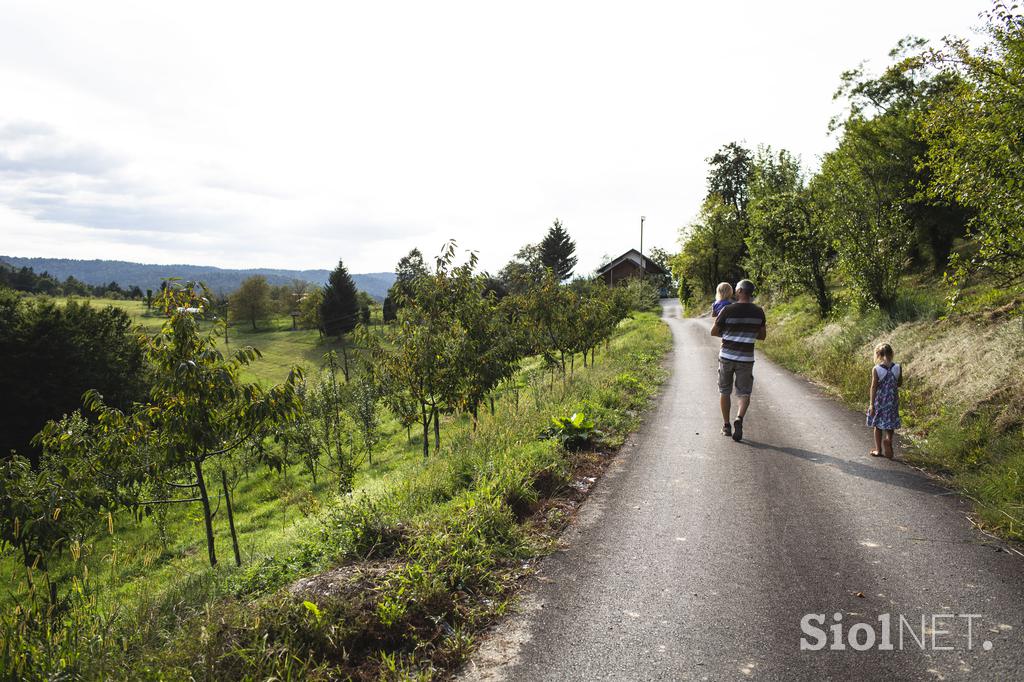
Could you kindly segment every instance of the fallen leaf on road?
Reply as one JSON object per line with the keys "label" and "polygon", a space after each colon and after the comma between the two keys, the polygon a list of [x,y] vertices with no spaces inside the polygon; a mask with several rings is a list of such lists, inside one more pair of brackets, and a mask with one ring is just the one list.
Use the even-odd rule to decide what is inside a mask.
{"label": "fallen leaf on road", "polygon": [[859,598],[865,598],[865,596],[863,592],[857,592],[853,595]]}

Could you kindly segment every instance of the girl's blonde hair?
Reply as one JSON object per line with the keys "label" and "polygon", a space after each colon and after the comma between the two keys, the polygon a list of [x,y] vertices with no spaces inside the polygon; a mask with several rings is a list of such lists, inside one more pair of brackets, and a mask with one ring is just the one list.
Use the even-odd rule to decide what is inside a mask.
{"label": "girl's blonde hair", "polygon": [[727,282],[722,282],[717,286],[716,293],[716,301],[724,300],[731,297],[734,292],[732,285]]}
{"label": "girl's blonde hair", "polygon": [[893,349],[889,343],[879,343],[874,350],[874,356],[876,360],[881,360],[883,359],[891,361],[894,355]]}

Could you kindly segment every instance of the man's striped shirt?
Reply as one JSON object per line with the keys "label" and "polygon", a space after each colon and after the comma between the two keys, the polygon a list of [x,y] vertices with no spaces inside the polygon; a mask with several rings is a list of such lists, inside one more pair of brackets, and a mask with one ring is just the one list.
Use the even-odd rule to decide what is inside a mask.
{"label": "man's striped shirt", "polygon": [[752,303],[733,303],[723,309],[716,320],[721,333],[722,345],[719,358],[740,362],[754,362],[754,346],[757,335],[766,322],[765,314],[762,308]]}

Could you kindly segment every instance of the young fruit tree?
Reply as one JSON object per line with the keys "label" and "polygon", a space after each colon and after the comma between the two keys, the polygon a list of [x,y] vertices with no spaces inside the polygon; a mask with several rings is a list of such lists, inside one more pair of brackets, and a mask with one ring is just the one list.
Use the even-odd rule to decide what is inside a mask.
{"label": "young fruit tree", "polygon": [[301,408],[295,389],[302,373],[295,367],[284,383],[269,388],[241,381],[240,370],[261,356],[253,347],[242,347],[226,357],[216,346],[222,323],[215,324],[208,332],[202,332],[199,319],[209,302],[208,292],[200,285],[171,283],[162,293],[160,303],[169,316],[159,332],[145,339],[145,353],[153,376],[149,399],[126,412],[107,405],[99,392],[87,392],[84,404],[99,422],[79,439],[65,439],[57,426],[51,426],[39,436],[45,451],[60,458],[115,452],[128,459],[116,469],[127,481],[150,479],[174,489],[191,491],[184,497],[161,500],[121,499],[121,503],[138,509],[153,504],[201,503],[210,565],[216,565],[211,497],[204,466],[242,446],[253,434],[296,418]]}

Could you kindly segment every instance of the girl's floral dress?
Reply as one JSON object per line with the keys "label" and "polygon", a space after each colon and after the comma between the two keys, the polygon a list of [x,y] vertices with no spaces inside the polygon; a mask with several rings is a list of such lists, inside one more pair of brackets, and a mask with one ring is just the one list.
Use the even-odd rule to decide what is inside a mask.
{"label": "girl's floral dress", "polygon": [[867,415],[867,425],[873,427],[886,430],[894,430],[901,427],[898,405],[898,383],[901,371],[899,363],[887,366],[880,364],[875,366],[874,371],[878,378],[878,383],[874,403],[874,415]]}

